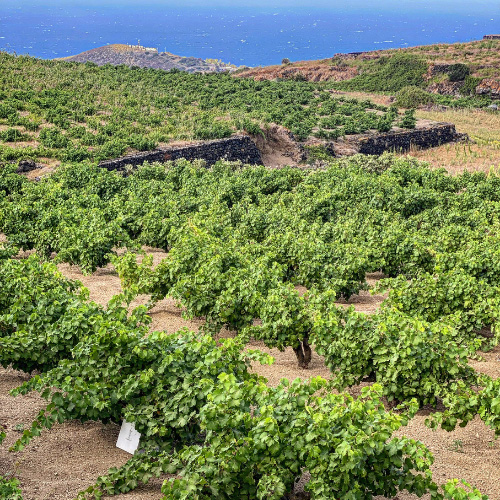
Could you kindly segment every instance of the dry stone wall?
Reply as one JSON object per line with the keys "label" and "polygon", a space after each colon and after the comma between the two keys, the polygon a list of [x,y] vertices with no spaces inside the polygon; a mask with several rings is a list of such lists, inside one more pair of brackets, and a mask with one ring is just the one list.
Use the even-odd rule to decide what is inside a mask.
{"label": "dry stone wall", "polygon": [[[351,138],[347,137],[344,142],[344,146],[347,146],[348,154],[353,154],[358,153],[370,155],[379,155],[386,151],[407,152],[413,147],[422,148],[427,148],[439,146],[443,144],[456,141],[467,137],[466,135],[457,133],[454,125],[450,123],[437,123],[433,125],[409,130],[390,131],[390,132],[379,134],[368,134],[355,136]],[[333,148],[336,152],[338,147],[334,142]]]}
{"label": "dry stone wall", "polygon": [[[300,150],[299,145],[289,138],[289,142],[282,144],[278,141],[272,142],[268,137],[264,144],[259,143],[260,149],[250,137],[245,135],[237,135],[230,138],[189,144],[184,146],[162,148],[148,152],[140,153],[102,162],[98,166],[111,170],[123,171],[127,165],[137,166],[147,162],[164,162],[183,158],[190,161],[198,159],[203,159],[209,167],[222,159],[230,161],[240,161],[245,164],[256,165],[270,164],[269,153],[266,148],[279,149],[284,156],[289,157],[291,161],[285,164],[294,164],[306,159],[307,155],[299,155],[301,158],[294,158],[292,153],[295,149]],[[350,136],[331,142],[321,142],[332,155],[338,157],[356,154],[379,155],[386,151],[407,152],[413,147],[424,149],[467,138],[465,134],[456,133],[455,125],[449,123],[435,123],[430,125],[426,124],[411,130],[400,129],[384,133],[372,133]],[[291,154],[281,150],[285,147]],[[265,163],[261,154],[261,149],[264,153]]]}
{"label": "dry stone wall", "polygon": [[229,138],[217,140],[194,143],[185,146],[160,148],[153,151],[134,154],[116,159],[101,162],[99,166],[108,170],[124,170],[127,165],[137,166],[141,165],[145,162],[164,162],[183,158],[190,161],[198,159],[202,159],[206,162],[207,166],[213,166],[218,160],[239,161],[245,164],[256,165],[262,165],[262,158],[259,150],[251,138],[245,135],[237,135]]}

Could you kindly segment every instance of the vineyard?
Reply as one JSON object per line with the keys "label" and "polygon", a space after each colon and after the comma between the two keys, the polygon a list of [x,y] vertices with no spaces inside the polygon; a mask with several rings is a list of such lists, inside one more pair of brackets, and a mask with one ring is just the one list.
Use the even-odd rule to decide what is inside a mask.
{"label": "vineyard", "polygon": [[374,104],[368,100],[360,101],[340,97],[335,99],[323,84],[300,81],[268,81],[258,82],[248,79],[236,79],[227,74],[190,74],[176,70],[168,71],[107,65],[99,67],[94,64],[39,60],[25,56],[16,57],[0,51],[0,162],[29,158],[33,160],[75,162],[90,160],[94,162],[117,157],[127,152],[151,150],[170,141],[220,139],[242,131],[255,135],[263,134],[263,129],[270,124],[278,124],[290,129],[298,140],[304,141],[311,136],[333,139],[370,130],[389,131],[393,125],[409,128],[415,128],[413,115],[400,116],[397,109]]}
{"label": "vineyard", "polygon": [[[428,427],[450,431],[479,421],[500,436],[500,380],[474,369],[472,362],[497,346],[500,309],[499,251],[500,179],[495,173],[466,173],[453,177],[411,159],[385,155],[377,159],[360,155],[330,163],[326,170],[268,169],[221,162],[210,169],[186,161],[142,166],[129,177],[84,163],[65,166],[37,183],[17,174],[15,163],[0,169],[0,231],[8,238],[0,249],[0,365],[31,374],[11,395],[40,394],[47,402],[11,447],[13,452],[32,446],[54,426],[70,421],[132,422],[141,434],[140,452],[78,494],[80,500],[128,492],[155,477],[163,477],[163,499],[290,499],[296,483],[306,475],[305,490],[311,499],[367,500],[377,496],[392,498],[400,492],[441,500],[486,499],[475,487],[452,476],[438,480],[432,474],[433,455],[425,445],[399,432],[425,409]],[[112,262],[123,288],[105,307],[89,300],[88,290],[59,272],[58,262],[78,266],[87,276]],[[304,378],[271,385],[254,370],[256,365],[273,363],[269,354],[248,347],[257,341],[268,349],[292,349]],[[200,331],[152,332],[150,310],[166,297],[176,300],[187,318],[202,318]],[[381,306],[371,315],[340,304],[369,288],[366,276],[377,271],[384,274],[371,292],[386,294]],[[16,479],[7,476],[0,483],[8,498],[22,498]],[[308,378],[308,368],[320,355],[331,375]],[[165,258],[155,265],[145,246],[164,250]],[[148,297],[138,306],[137,297]]]}

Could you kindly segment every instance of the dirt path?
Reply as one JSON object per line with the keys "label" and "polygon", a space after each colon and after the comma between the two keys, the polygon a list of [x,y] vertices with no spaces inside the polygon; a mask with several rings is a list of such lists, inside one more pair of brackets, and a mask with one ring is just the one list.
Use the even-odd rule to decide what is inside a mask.
{"label": "dirt path", "polygon": [[[0,474],[14,474],[21,482],[25,500],[71,500],[80,491],[91,485],[96,478],[112,467],[120,466],[128,460],[129,455],[115,447],[119,426],[112,424],[106,425],[96,422],[83,424],[71,422],[56,426],[32,442],[23,452],[9,453],[7,449],[20,435],[20,429],[31,421],[43,405],[43,400],[35,394],[13,398],[7,392],[27,379],[27,375],[10,369],[0,369],[0,425],[7,426],[7,444],[0,447]],[[438,482],[457,477],[465,479],[478,487],[493,500],[500,500],[500,441],[494,441],[493,433],[478,420],[454,432],[432,431],[424,425],[427,412],[423,411],[400,433],[422,441],[430,448],[435,457],[434,471]],[[256,372],[268,378],[270,385],[276,385],[282,377],[290,378],[318,376],[329,377],[329,372],[318,355],[314,354],[309,371],[297,369],[295,356],[291,348],[281,352],[275,349],[267,349],[262,343],[253,341],[250,348],[258,348],[274,356],[276,364],[269,366],[255,366]],[[59,269],[69,278],[80,280],[89,290],[91,300],[104,304],[121,289],[119,278],[111,266],[99,270],[91,276],[83,276],[78,268],[59,264]],[[156,305],[151,312],[153,329],[173,332],[183,327],[197,330],[202,321],[183,320],[181,311],[172,300],[166,299]],[[130,493],[113,497],[119,500],[161,500],[161,478]],[[484,360],[472,362],[476,369],[500,377],[500,347],[484,356]],[[363,292],[349,301],[357,310],[370,313],[377,309],[383,298]],[[161,251],[150,249],[156,264],[166,255]],[[380,274],[368,275],[370,285],[381,278]],[[408,500],[415,497],[403,493],[398,495],[398,500]],[[359,388],[353,388],[352,393],[359,393]]]}

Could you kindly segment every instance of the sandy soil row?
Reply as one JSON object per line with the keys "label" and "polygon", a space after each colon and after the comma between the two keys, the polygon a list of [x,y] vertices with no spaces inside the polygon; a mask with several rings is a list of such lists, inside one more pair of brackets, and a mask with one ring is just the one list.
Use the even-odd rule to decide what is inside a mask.
{"label": "sandy soil row", "polygon": [[[119,426],[112,424],[106,425],[96,422],[83,424],[71,422],[56,426],[34,441],[23,452],[9,453],[7,449],[20,435],[21,429],[29,423],[43,406],[43,400],[36,394],[13,398],[7,392],[27,379],[26,374],[9,369],[0,369],[0,425],[6,427],[8,436],[5,445],[0,448],[0,475],[13,474],[20,479],[25,500],[70,500],[80,491],[91,485],[97,476],[105,473],[110,467],[119,466],[128,460],[129,455],[115,447]],[[434,472],[439,483],[456,476],[465,479],[478,487],[493,500],[500,500],[500,442],[494,440],[494,435],[478,418],[466,427],[451,433],[430,430],[423,424],[427,413],[423,411],[400,433],[425,442],[435,456]],[[255,371],[268,378],[270,384],[276,385],[283,376],[289,378],[318,376],[329,377],[329,372],[318,355],[314,354],[309,371],[297,369],[294,352],[289,348],[283,352],[266,348],[259,342],[252,342],[250,347],[259,348],[275,356],[275,364],[271,366],[255,366]],[[119,278],[111,266],[99,270],[91,276],[83,276],[78,268],[60,264],[59,269],[69,278],[78,279],[90,290],[90,299],[105,305],[113,295],[121,291]],[[182,312],[172,300],[166,299],[155,306],[151,313],[153,320],[152,329],[173,332],[183,327],[197,330],[201,322],[182,319]],[[128,494],[118,496],[113,498],[132,500],[161,499],[161,478]],[[476,369],[500,377],[500,347],[484,356],[484,360],[472,362]],[[359,311],[374,312],[384,298],[364,292],[348,301]],[[157,263],[165,256],[164,252],[149,249]],[[398,499],[405,500],[413,497],[404,493],[398,495]],[[371,275],[368,282],[373,283],[381,276]],[[359,388],[353,388],[353,393],[359,392]]]}

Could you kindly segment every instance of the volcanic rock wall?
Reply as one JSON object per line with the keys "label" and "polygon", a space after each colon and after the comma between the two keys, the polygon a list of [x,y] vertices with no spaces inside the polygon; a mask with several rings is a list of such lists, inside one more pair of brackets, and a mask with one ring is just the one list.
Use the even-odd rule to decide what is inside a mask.
{"label": "volcanic rock wall", "polygon": [[[386,151],[407,152],[413,147],[422,148],[421,149],[439,146],[443,144],[466,138],[466,135],[457,133],[454,124],[448,123],[436,123],[436,124],[411,130],[400,130],[379,134],[366,134],[345,138],[344,145],[349,147],[349,154],[361,153],[371,155],[379,155]],[[338,153],[339,145],[334,143],[332,148]]]}
{"label": "volcanic rock wall", "polygon": [[99,166],[108,170],[124,170],[126,165],[136,166],[141,165],[145,162],[163,162],[183,158],[190,161],[197,159],[204,159],[208,167],[223,159],[230,161],[240,161],[245,164],[258,165],[262,165],[262,158],[259,150],[253,141],[247,135],[239,135],[224,139],[194,143],[185,146],[160,148],[153,151],[134,154],[116,159],[101,162]]}

